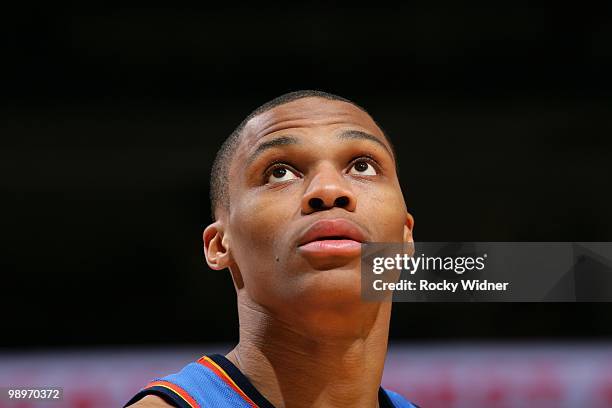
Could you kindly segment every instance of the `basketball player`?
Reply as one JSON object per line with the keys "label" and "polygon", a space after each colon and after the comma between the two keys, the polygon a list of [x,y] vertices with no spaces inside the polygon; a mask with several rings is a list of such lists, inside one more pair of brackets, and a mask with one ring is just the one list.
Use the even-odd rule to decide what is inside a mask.
{"label": "basketball player", "polygon": [[203,232],[204,251],[208,265],[215,270],[229,269],[236,290],[240,327],[239,343],[226,355],[208,355],[188,365],[180,372],[151,382],[125,405],[133,407],[290,407],[350,407],[415,407],[397,393],[380,387],[387,347],[391,302],[365,302],[361,300],[360,277],[360,243],[365,242],[412,242],[413,219],[407,210],[398,179],[392,145],[381,129],[365,110],[344,98],[317,91],[300,91],[283,95],[263,105],[250,114],[223,144],[214,162],[211,178],[211,195],[214,220]]}

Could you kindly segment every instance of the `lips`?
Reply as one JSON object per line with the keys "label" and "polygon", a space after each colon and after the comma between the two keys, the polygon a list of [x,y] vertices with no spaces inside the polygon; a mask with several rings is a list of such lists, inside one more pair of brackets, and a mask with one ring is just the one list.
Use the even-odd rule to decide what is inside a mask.
{"label": "lips", "polygon": [[361,244],[365,239],[365,235],[360,227],[354,223],[345,219],[330,219],[328,220],[320,220],[311,225],[304,233],[298,241],[298,249],[302,254],[319,258],[322,257],[351,257],[360,255]]}

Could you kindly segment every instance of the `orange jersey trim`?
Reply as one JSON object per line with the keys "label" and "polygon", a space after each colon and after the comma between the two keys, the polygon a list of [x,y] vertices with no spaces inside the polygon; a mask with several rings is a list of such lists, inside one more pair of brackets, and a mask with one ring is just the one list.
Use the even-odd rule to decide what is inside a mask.
{"label": "orange jersey trim", "polygon": [[259,408],[238,386],[232,379],[221,367],[208,357],[205,356],[196,361],[200,364],[210,369],[236,392],[253,408]]}
{"label": "orange jersey trim", "polygon": [[148,383],[145,387],[145,389],[150,387],[159,386],[168,389],[176,394],[180,397],[189,405],[193,408],[200,408],[200,406],[184,389],[177,385],[167,381],[162,380],[159,380]]}

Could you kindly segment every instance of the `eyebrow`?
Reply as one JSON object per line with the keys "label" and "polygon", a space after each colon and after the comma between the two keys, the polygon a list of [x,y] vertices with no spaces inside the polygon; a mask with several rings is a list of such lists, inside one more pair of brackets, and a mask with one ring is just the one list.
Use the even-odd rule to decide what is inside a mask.
{"label": "eyebrow", "polygon": [[293,136],[280,136],[282,137],[275,138],[271,140],[259,144],[257,148],[249,158],[247,162],[247,165],[253,162],[257,156],[261,155],[265,151],[272,148],[286,145],[299,144],[299,140]]}
{"label": "eyebrow", "polygon": [[365,132],[356,130],[347,130],[338,135],[339,138],[344,139],[352,139],[369,140],[374,142],[385,148],[391,157],[395,157],[387,145],[375,136]]}
{"label": "eyebrow", "polygon": [[[250,156],[247,161],[247,166],[251,163],[260,155],[265,151],[275,147],[289,145],[301,144],[300,143],[299,139],[293,136],[281,136],[259,144],[255,150]],[[365,132],[356,130],[347,130],[337,135],[338,138],[343,139],[353,139],[373,141],[383,147],[390,155],[393,159],[394,156],[388,146],[375,136]]]}

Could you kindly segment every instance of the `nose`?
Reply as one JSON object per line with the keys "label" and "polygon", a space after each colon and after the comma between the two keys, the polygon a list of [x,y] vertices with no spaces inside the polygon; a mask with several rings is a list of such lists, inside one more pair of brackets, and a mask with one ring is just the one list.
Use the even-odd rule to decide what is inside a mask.
{"label": "nose", "polygon": [[332,165],[321,165],[317,170],[302,199],[302,213],[307,214],[337,207],[342,208],[348,211],[355,211],[356,205],[356,198],[352,191],[348,182],[338,170]]}

